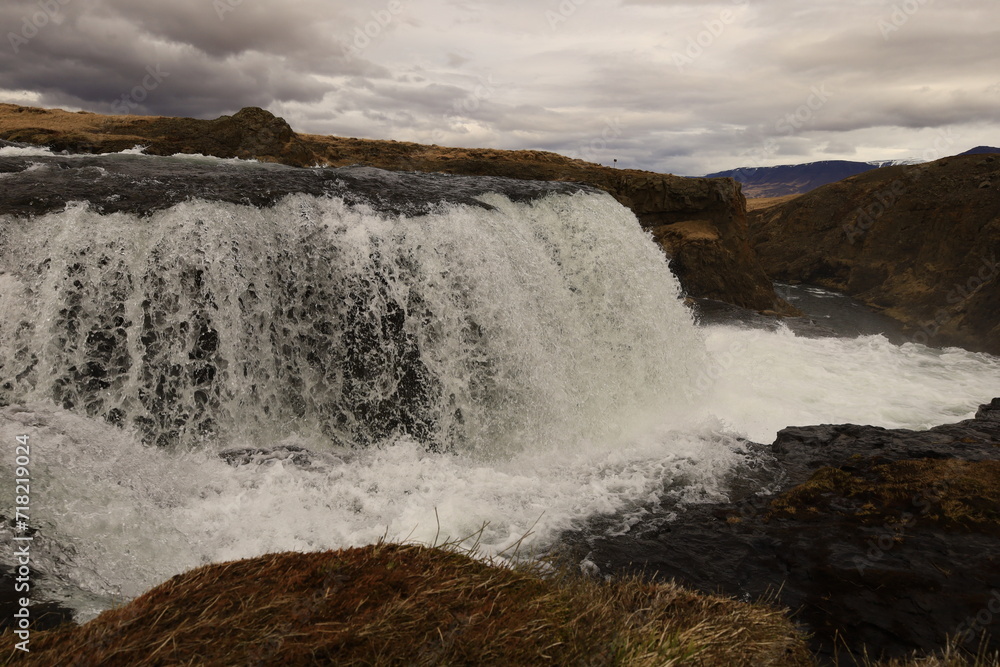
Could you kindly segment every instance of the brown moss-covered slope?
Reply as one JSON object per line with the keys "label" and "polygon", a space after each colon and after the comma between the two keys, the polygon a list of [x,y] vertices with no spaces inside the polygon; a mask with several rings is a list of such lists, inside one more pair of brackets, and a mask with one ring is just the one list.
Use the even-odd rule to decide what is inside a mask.
{"label": "brown moss-covered slope", "polygon": [[954,345],[1000,354],[1000,155],[976,154],[945,158],[923,165],[884,167],[815,190],[787,202],[750,212],[751,241],[770,276],[778,280],[816,284],[855,296],[907,325],[913,340],[924,343]]}
{"label": "brown moss-covered slope", "polygon": [[801,636],[781,612],[765,607],[692,593],[670,584],[655,584],[633,579],[604,584],[576,578],[551,581],[525,572],[491,566],[451,550],[384,544],[335,552],[276,554],[243,561],[206,566],[171,579],[127,605],[105,613],[87,624],[33,634],[28,655],[17,653],[11,633],[0,637],[0,652],[8,661],[26,665],[315,665],[539,665],[804,665],[812,662]]}
{"label": "brown moss-covered slope", "polygon": [[[385,169],[505,177],[520,179],[581,182],[603,189],[632,210],[645,228],[655,229],[665,251],[673,258],[678,278],[690,296],[718,299],[749,309],[795,313],[794,309],[778,297],[749,244],[745,202],[737,183],[731,179],[688,178],[637,170],[614,169],[544,151],[451,148],[405,142],[345,138],[294,133],[285,121],[255,107],[213,120],[135,116],[111,116],[0,104],[0,139],[78,152],[117,152],[141,144],[149,154],[201,153],[226,158],[253,158],[296,166],[342,166],[361,164]],[[688,237],[677,223],[696,221],[711,228],[711,236]]]}

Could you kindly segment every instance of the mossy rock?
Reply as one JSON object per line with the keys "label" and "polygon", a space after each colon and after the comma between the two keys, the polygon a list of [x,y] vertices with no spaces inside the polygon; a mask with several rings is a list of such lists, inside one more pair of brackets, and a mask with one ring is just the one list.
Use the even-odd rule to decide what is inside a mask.
{"label": "mossy rock", "polygon": [[799,519],[825,520],[832,515],[852,518],[864,525],[898,525],[902,529],[916,521],[954,530],[1000,535],[1000,461],[967,461],[952,459],[920,459],[880,463],[878,459],[856,459],[856,463],[838,468],[826,467],[817,470],[808,481],[786,492],[771,502],[771,518],[794,516]]}

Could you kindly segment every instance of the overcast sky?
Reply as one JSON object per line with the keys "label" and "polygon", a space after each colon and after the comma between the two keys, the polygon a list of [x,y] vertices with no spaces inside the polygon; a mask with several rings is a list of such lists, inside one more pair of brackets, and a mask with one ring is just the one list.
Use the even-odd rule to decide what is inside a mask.
{"label": "overcast sky", "polygon": [[607,164],[692,175],[739,167],[842,159],[861,160],[941,157],[979,145],[1000,145],[1000,2],[992,0],[728,0],[713,3],[672,0],[224,0],[4,0],[0,10],[0,101],[108,113],[124,112],[213,118],[251,105],[268,108],[301,132],[411,141],[454,146],[543,149]]}

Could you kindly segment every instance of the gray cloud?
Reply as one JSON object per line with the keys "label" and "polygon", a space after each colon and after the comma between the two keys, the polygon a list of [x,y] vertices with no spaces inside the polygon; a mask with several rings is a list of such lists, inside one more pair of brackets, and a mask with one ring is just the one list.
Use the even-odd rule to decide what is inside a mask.
{"label": "gray cloud", "polygon": [[751,164],[775,164],[821,159],[868,159],[919,156],[946,132],[956,153],[978,143],[1000,144],[1000,51],[1000,9],[993,0],[907,0],[817,0],[807,5],[791,0],[542,0],[508,0],[502,4],[469,0],[362,0],[350,3],[292,0],[276,5],[258,0],[175,0],[167,4],[135,0],[8,0],[0,9],[0,24],[6,37],[0,49],[0,100],[101,111],[213,117],[250,105],[269,107],[301,131],[457,145],[544,149],[623,166],[694,175]]}

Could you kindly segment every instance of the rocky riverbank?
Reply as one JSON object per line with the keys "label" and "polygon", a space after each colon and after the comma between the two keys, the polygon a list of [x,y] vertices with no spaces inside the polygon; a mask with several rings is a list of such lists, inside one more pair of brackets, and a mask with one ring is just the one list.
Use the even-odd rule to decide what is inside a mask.
{"label": "rocky riverbank", "polygon": [[952,640],[973,653],[982,645],[995,652],[1000,646],[1000,398],[980,408],[975,418],[919,432],[853,425],[790,427],[781,431],[771,448],[761,448],[753,464],[732,480],[731,502],[687,506],[673,518],[649,521],[625,535],[595,537],[595,530],[568,537],[576,558],[585,557],[604,573],[643,572],[704,591],[751,599],[766,597],[794,610],[793,616],[814,635],[812,647],[827,661],[839,650],[842,665],[861,655],[896,657],[939,650]]}
{"label": "rocky riverbank", "polygon": [[283,120],[262,109],[250,108],[214,120],[129,116],[110,116],[0,104],[0,139],[50,147],[57,151],[92,153],[120,152],[141,144],[149,155],[197,153],[225,158],[255,159],[301,167],[362,165],[397,171],[413,171],[584,183],[608,192],[635,213],[641,224],[653,233],[673,262],[675,272],[689,296],[716,299],[754,310],[793,314],[797,311],[778,297],[749,244],[745,200],[733,179],[686,178],[644,171],[609,168],[547,152],[452,148],[412,143],[298,134]]}

